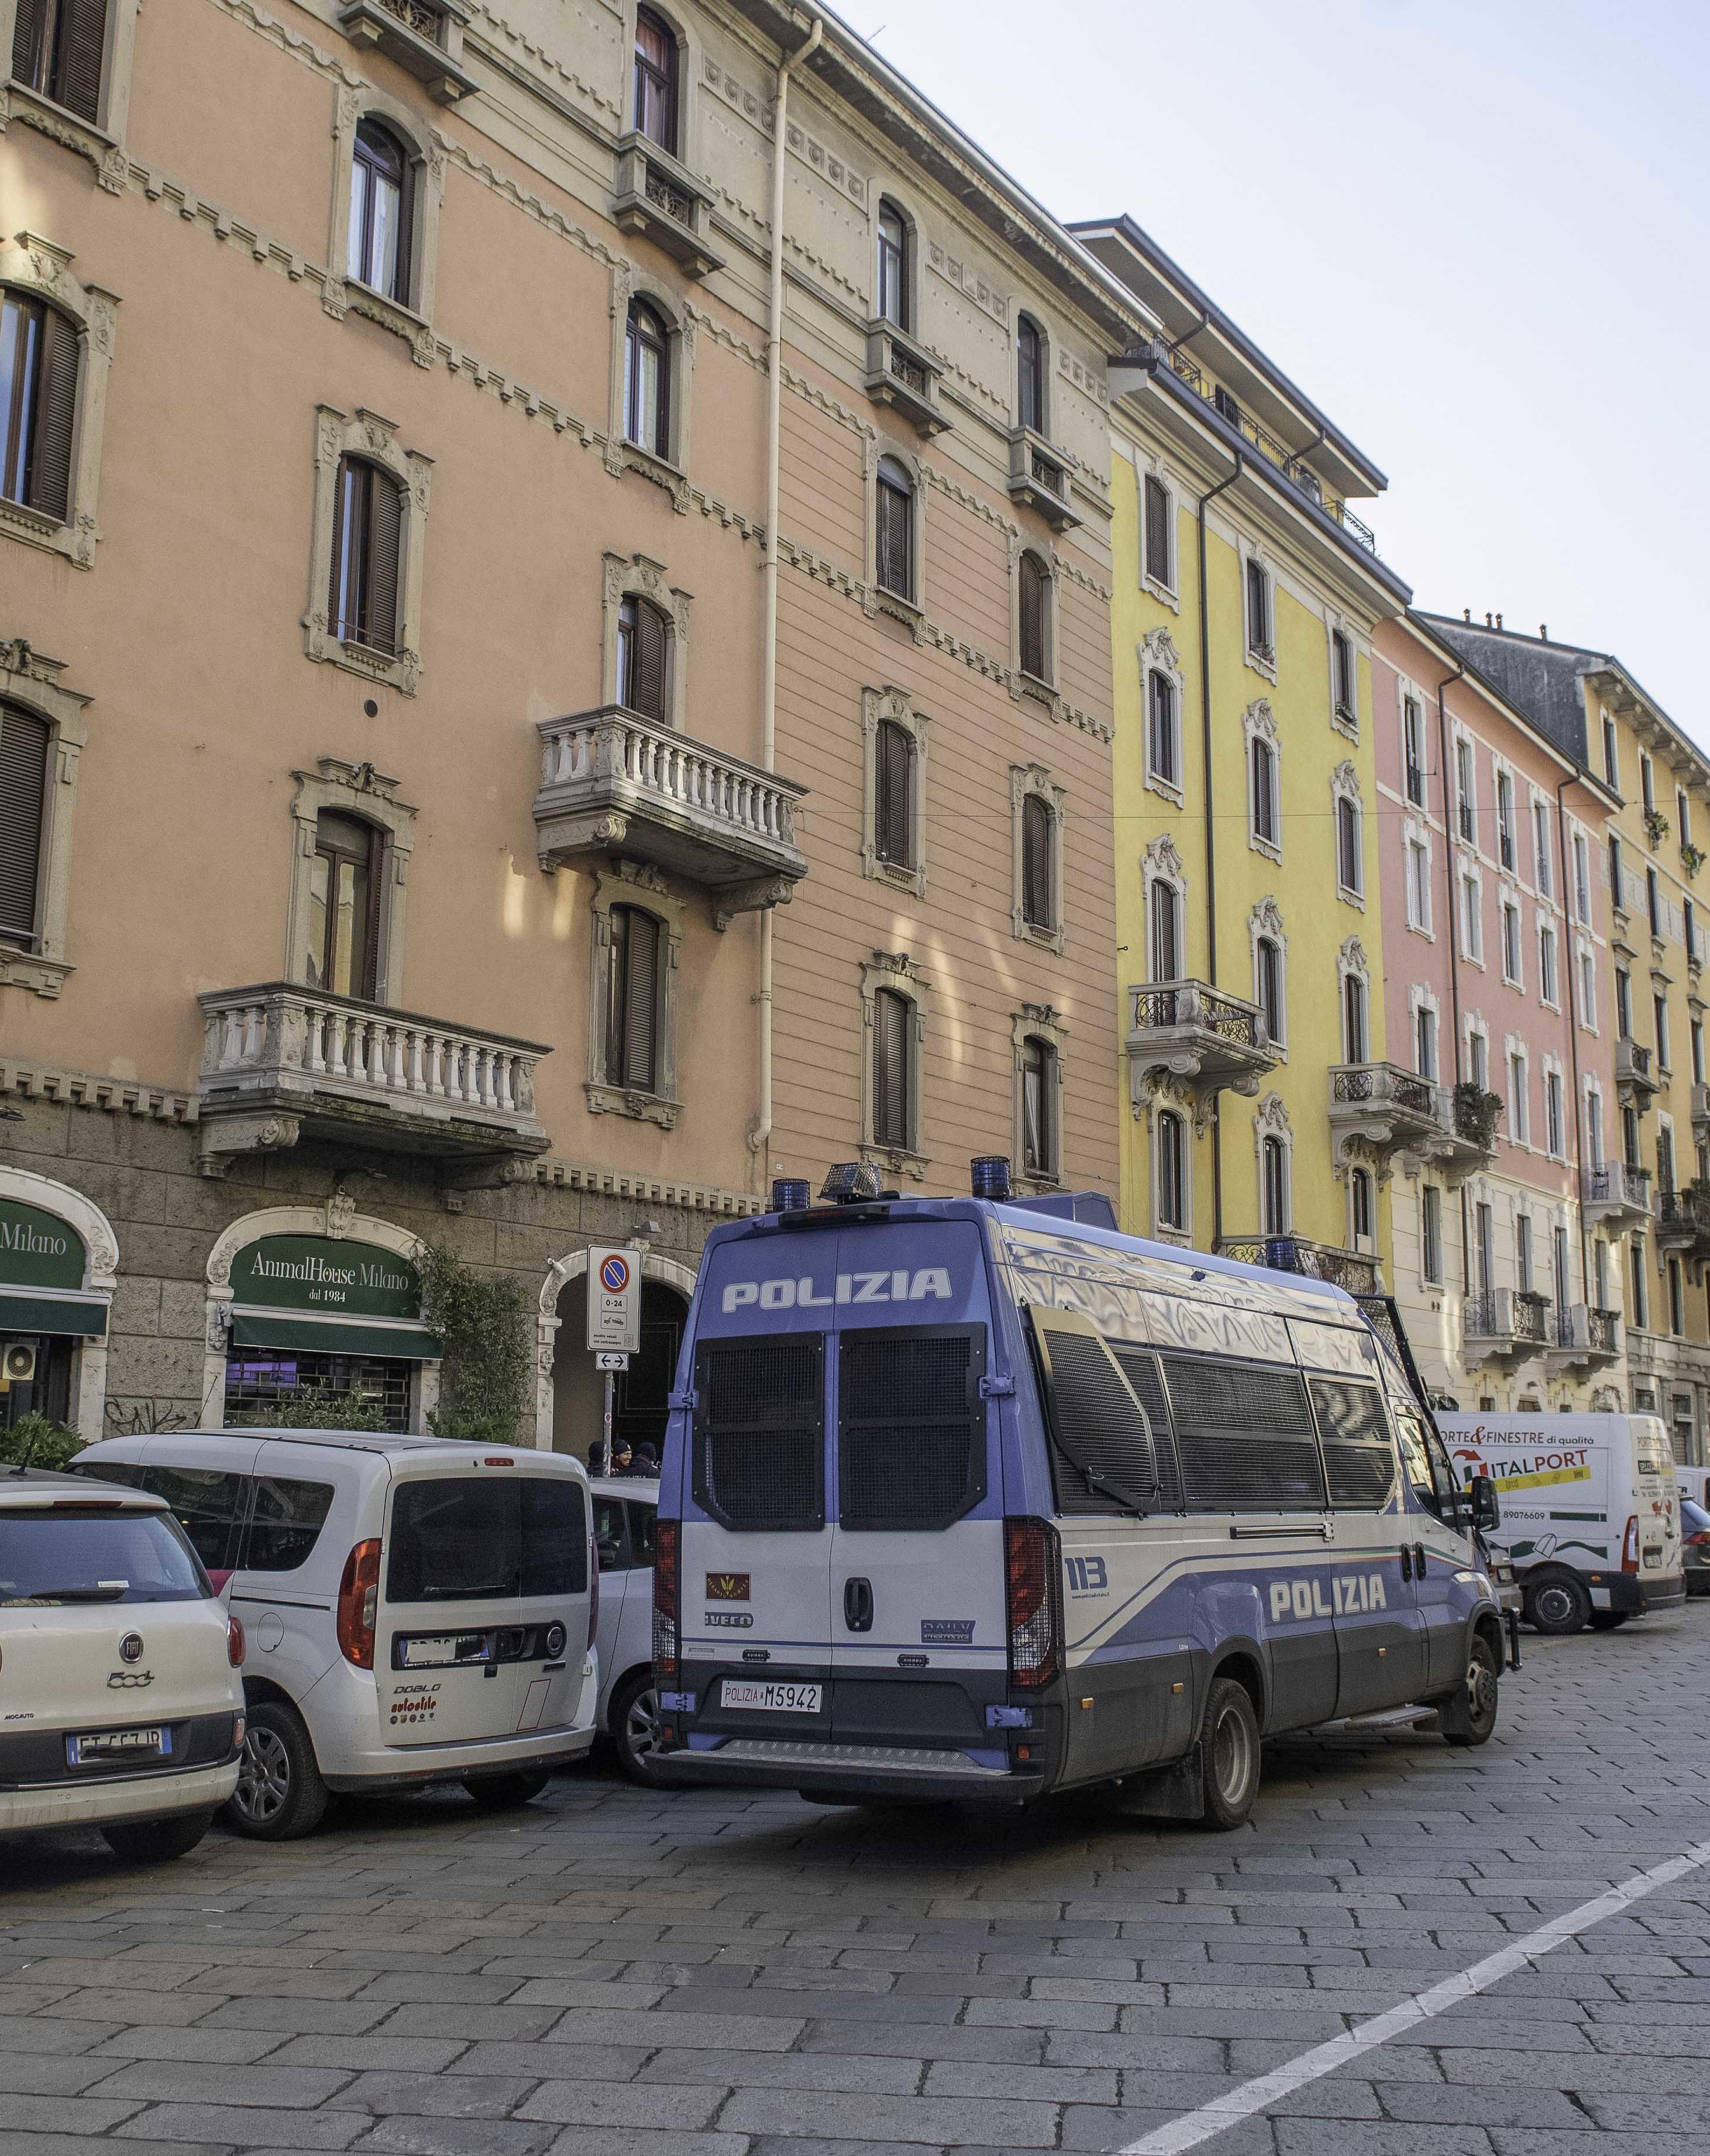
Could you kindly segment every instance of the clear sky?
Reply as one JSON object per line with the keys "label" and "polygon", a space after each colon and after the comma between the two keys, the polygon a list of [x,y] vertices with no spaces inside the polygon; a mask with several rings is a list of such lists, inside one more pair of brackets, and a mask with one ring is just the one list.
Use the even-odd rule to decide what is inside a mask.
{"label": "clear sky", "polygon": [[1128,211],[1389,475],[1389,492],[1360,511],[1425,608],[1502,612],[1507,625],[1615,652],[1682,728],[1710,747],[1710,0],[840,0],[839,13],[1055,214],[1068,220]]}

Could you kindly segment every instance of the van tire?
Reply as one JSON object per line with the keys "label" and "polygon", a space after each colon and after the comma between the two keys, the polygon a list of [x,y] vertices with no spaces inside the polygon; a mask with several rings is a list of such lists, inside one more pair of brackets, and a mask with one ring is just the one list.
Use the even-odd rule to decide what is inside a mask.
{"label": "van tire", "polygon": [[121,1860],[136,1863],[159,1863],[183,1856],[202,1842],[213,1820],[212,1810],[172,1815],[164,1819],[111,1824],[100,1830],[112,1852]]}
{"label": "van tire", "polygon": [[1204,1801],[1204,1824],[1212,1830],[1230,1831],[1245,1825],[1253,1809],[1261,1779],[1261,1738],[1252,1701],[1245,1687],[1234,1679],[1218,1678],[1209,1686],[1199,1743]]}
{"label": "van tire", "polygon": [[1496,1728],[1498,1707],[1499,1659],[1487,1637],[1476,1634],[1469,1645],[1467,1674],[1462,1686],[1438,1703],[1439,1729],[1446,1743],[1457,1748],[1480,1745],[1488,1741]]}
{"label": "van tire", "polygon": [[225,1822],[236,1832],[250,1839],[281,1842],[311,1834],[326,1811],[329,1797],[306,1724],[292,1706],[270,1698],[254,1703],[249,1707],[238,1789],[224,1808]]}
{"label": "van tire", "polygon": [[515,1809],[531,1802],[544,1793],[551,1780],[551,1769],[542,1768],[521,1769],[468,1778],[463,1784],[467,1794],[479,1805],[488,1810]]}
{"label": "van tire", "polygon": [[637,1671],[617,1689],[608,1709],[608,1728],[618,1769],[630,1782],[650,1789],[665,1786],[655,1763],[660,1748],[658,1697],[655,1676],[650,1668]]}
{"label": "van tire", "polygon": [[1523,1614],[1533,1627],[1545,1636],[1571,1636],[1585,1628],[1593,1614],[1589,1592],[1580,1581],[1570,1573],[1554,1573],[1525,1593]]}
{"label": "van tire", "polygon": [[1588,1620],[1591,1630],[1600,1632],[1612,1631],[1625,1625],[1634,1613],[1628,1611],[1600,1611],[1593,1610]]}

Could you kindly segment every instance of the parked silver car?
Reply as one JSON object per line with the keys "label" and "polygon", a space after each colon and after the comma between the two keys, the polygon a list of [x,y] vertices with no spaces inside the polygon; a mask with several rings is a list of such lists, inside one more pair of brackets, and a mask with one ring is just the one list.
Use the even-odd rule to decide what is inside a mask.
{"label": "parked silver car", "polygon": [[591,1480],[594,1537],[599,1567],[597,1640],[601,1684],[598,1715],[599,1725],[609,1735],[619,1768],[629,1779],[647,1786],[662,1785],[652,1763],[658,1744],[658,1712],[652,1666],[653,1565],[659,1487],[657,1481],[594,1476]]}

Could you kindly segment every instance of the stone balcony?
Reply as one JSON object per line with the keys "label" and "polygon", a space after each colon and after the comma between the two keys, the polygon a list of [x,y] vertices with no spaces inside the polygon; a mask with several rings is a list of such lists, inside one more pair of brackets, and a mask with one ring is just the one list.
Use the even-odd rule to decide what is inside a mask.
{"label": "stone balcony", "polygon": [[1691,1095],[1691,1121],[1696,1139],[1710,1138],[1710,1084],[1694,1082]]}
{"label": "stone balcony", "polygon": [[867,325],[867,364],[864,386],[876,403],[890,405],[927,439],[949,429],[953,422],[938,401],[937,380],[942,370],[939,362],[895,324],[877,318]]}
{"label": "stone balcony", "polygon": [[739,913],[786,902],[809,866],[793,837],[793,814],[805,788],[619,706],[609,706],[576,716],[538,721],[542,752],[542,785],[533,803],[540,862],[545,870],[595,855],[642,861],[706,889],[721,929]]}
{"label": "stone balcony", "polygon": [[1009,491],[1011,500],[1040,512],[1056,531],[1065,531],[1082,521],[1071,503],[1068,468],[1060,454],[1048,441],[1027,427],[1017,427],[1009,435],[1010,465]]}
{"label": "stone balcony", "polygon": [[1547,1368],[1550,1376],[1604,1368],[1619,1359],[1622,1352],[1621,1322],[1619,1313],[1583,1304],[1557,1306],[1553,1336],[1547,1348]]}
{"label": "stone balcony", "polygon": [[1130,1024],[1127,1041],[1132,1105],[1137,1116],[1158,1087],[1179,1087],[1190,1097],[1197,1120],[1203,1124],[1218,1093],[1226,1089],[1247,1096],[1256,1095],[1261,1078],[1276,1065],[1259,1007],[1191,978],[1163,983],[1132,985],[1128,989]]}
{"label": "stone balcony", "polygon": [[1615,1231],[1649,1222],[1653,1214],[1650,1170],[1620,1163],[1610,1163],[1584,1171],[1582,1203],[1588,1224],[1600,1224]]}
{"label": "stone balcony", "polygon": [[203,993],[204,1050],[198,1083],[202,1170],[222,1175],[236,1155],[287,1150],[305,1139],[432,1158],[466,1166],[497,1165],[545,1152],[550,1142],[535,1112],[534,1071],[547,1046],[280,982]]}
{"label": "stone balcony", "polygon": [[1382,1163],[1398,1152],[1410,1152],[1423,1159],[1440,1159],[1452,1167],[1471,1143],[1456,1135],[1449,1090],[1394,1064],[1365,1062],[1330,1067],[1328,1114],[1338,1164],[1349,1162],[1356,1151]]}
{"label": "stone balcony", "polygon": [[1463,1348],[1469,1363],[1485,1361],[1518,1363],[1545,1353],[1554,1341],[1556,1330],[1548,1299],[1536,1292],[1506,1288],[1475,1291],[1466,1297],[1463,1307]]}
{"label": "stone balcony", "polygon": [[725,258],[708,240],[708,220],[714,198],[710,189],[674,157],[634,130],[618,142],[613,218],[620,230],[642,235],[675,260],[687,275],[701,279],[722,265]]}
{"label": "stone balcony", "polygon": [[425,85],[430,95],[439,102],[451,104],[479,87],[477,80],[463,64],[464,28],[471,10],[460,0],[347,0],[338,10],[338,23],[351,42],[360,48],[377,50]]}
{"label": "stone balcony", "polygon": [[1371,1255],[1325,1245],[1291,1235],[1271,1236],[1256,1235],[1219,1236],[1215,1246],[1217,1255],[1241,1262],[1337,1284],[1353,1295],[1374,1295],[1383,1293],[1382,1273],[1378,1260]]}
{"label": "stone balcony", "polygon": [[1615,1072],[1619,1095],[1625,1100],[1633,1101],[1641,1109],[1646,1106],[1661,1086],[1651,1049],[1623,1035],[1615,1043]]}

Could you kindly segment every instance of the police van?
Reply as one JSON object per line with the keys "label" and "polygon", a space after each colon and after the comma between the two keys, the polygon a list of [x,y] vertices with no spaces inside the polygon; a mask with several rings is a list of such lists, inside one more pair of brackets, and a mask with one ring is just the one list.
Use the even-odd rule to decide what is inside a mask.
{"label": "police van", "polygon": [[791,1788],[829,1803],[946,1799],[1014,1806],[1073,1785],[1117,1784],[1123,1808],[1238,1825],[1253,1804],[1264,1735],[1429,1702],[1451,1743],[1483,1743],[1495,1725],[1503,1627],[1474,1530],[1494,1520],[1488,1483],[1464,1490],[1394,1354],[1349,1295],[1331,1285],[1122,1235],[1102,1196],[1006,1197],[1006,1163],[975,1163],[986,1197],[898,1199],[863,1168],[834,1169],[815,1205],[804,1183],[776,1187],[772,1213],[716,1229],[706,1245],[671,1408],[660,1486],[655,1598],[661,1781]]}

